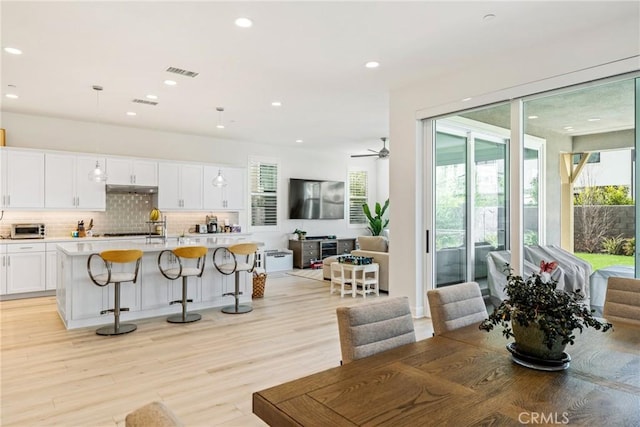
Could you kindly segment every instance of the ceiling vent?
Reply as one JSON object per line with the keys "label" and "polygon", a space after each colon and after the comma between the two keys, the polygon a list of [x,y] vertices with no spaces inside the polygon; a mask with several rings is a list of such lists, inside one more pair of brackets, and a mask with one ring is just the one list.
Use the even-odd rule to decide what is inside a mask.
{"label": "ceiling vent", "polygon": [[158,102],[141,99],[133,99],[132,102],[134,103],[150,105],[155,106],[159,103]]}
{"label": "ceiling vent", "polygon": [[169,67],[165,70],[168,72],[174,73],[180,75],[194,78],[199,75],[199,73],[179,68],[175,67]]}

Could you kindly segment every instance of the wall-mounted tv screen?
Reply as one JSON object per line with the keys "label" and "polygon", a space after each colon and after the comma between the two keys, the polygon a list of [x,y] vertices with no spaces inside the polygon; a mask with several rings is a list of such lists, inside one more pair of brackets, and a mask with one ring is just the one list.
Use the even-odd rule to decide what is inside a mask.
{"label": "wall-mounted tv screen", "polygon": [[289,182],[289,219],[344,219],[344,211],[345,189],[344,182],[334,181],[315,180],[291,178]]}

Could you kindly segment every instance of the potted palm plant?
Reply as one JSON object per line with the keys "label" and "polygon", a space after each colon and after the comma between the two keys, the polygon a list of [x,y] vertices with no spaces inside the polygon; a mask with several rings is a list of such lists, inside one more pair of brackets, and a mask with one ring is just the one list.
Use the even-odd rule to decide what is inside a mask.
{"label": "potted palm plant", "polygon": [[576,338],[575,331],[588,327],[604,332],[612,328],[612,324],[596,319],[592,314],[592,310],[583,302],[584,296],[579,290],[567,292],[557,288],[557,280],[551,279],[551,273],[558,263],[546,263],[542,261],[540,271],[525,279],[518,275],[513,274],[513,269],[506,263],[507,283],[505,290],[507,297],[480,325],[480,329],[491,331],[494,326],[501,325],[505,338],[514,337],[516,352],[544,360],[558,360],[563,359],[565,346],[573,343]]}
{"label": "potted palm plant", "polygon": [[375,207],[375,216],[373,216],[369,207],[365,202],[362,206],[363,211],[369,222],[369,227],[367,227],[373,236],[377,236],[381,234],[384,229],[386,228],[389,223],[389,219],[383,219],[383,215],[384,215],[389,205],[389,199],[387,199],[382,207],[379,202],[376,202]]}

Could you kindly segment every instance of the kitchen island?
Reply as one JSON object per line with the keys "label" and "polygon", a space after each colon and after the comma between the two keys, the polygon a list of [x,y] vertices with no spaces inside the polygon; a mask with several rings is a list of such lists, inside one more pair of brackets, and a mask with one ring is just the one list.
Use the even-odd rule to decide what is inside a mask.
{"label": "kitchen island", "polygon": [[[182,307],[178,304],[170,305],[170,302],[182,298],[182,280],[169,280],[160,273],[158,266],[158,256],[161,251],[187,245],[207,247],[209,250],[206,257],[204,273],[201,278],[189,277],[188,298],[194,300],[189,305],[189,311],[228,305],[234,302],[233,296],[222,296],[234,290],[235,284],[233,275],[226,276],[218,272],[213,263],[213,252],[218,248],[251,241],[250,236],[226,236],[209,237],[167,238],[165,242],[157,241],[146,243],[140,239],[107,241],[88,241],[57,244],[57,281],[56,294],[58,311],[67,329],[107,324],[113,321],[112,313],[101,315],[100,311],[112,308],[114,297],[114,286],[97,287],[90,279],[87,272],[87,260],[91,254],[114,249],[140,249],[143,253],[138,279],[135,284],[127,283],[121,286],[121,307],[128,307],[129,311],[121,312],[121,322],[179,313]],[[240,303],[251,301],[252,278],[249,273],[241,274],[240,292]]]}

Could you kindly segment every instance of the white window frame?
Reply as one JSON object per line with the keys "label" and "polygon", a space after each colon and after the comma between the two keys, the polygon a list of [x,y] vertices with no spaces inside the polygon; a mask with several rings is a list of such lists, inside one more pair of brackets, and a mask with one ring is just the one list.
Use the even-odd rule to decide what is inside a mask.
{"label": "white window frame", "polygon": [[360,228],[368,226],[368,221],[363,211],[362,215],[364,220],[362,223],[352,223],[351,218],[351,201],[352,197],[351,190],[351,173],[364,173],[366,181],[365,186],[366,194],[363,203],[369,204],[370,200],[370,196],[369,183],[370,174],[368,170],[364,169],[349,169],[347,178],[348,186],[348,200],[347,207],[348,213],[347,218],[348,222],[348,226],[352,228]]}
{"label": "white window frame", "polygon": [[[248,227],[251,231],[277,231],[281,223],[282,219],[280,213],[282,200],[281,181],[281,177],[282,169],[279,160],[275,158],[251,156],[248,159],[248,164],[247,171],[248,177],[247,182],[249,198]],[[258,193],[252,192],[252,166],[256,163],[271,164],[276,166],[276,225],[252,225],[253,215],[253,205],[252,201],[253,195]]]}

